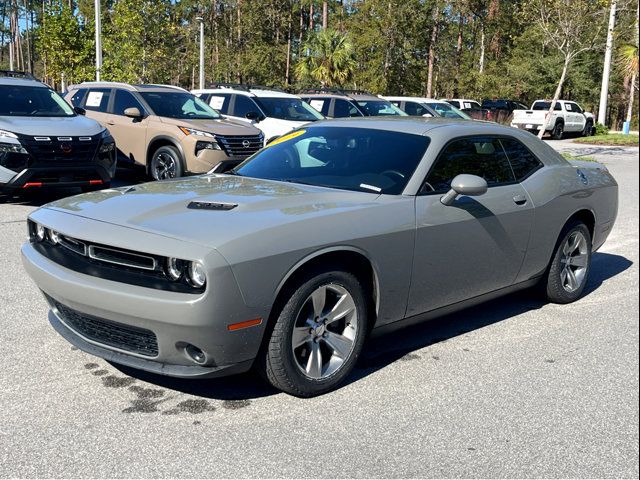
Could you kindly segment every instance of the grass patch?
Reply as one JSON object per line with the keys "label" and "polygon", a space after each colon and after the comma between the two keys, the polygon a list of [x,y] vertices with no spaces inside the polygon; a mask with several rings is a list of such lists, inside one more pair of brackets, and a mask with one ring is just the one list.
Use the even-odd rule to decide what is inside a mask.
{"label": "grass patch", "polygon": [[630,134],[628,135],[620,134],[616,134],[598,135],[590,137],[581,137],[574,140],[575,143],[597,145],[622,146],[639,146],[639,136]]}
{"label": "grass patch", "polygon": [[561,155],[568,161],[577,161],[592,162],[599,163],[594,157],[590,156],[574,155],[568,152],[562,152]]}

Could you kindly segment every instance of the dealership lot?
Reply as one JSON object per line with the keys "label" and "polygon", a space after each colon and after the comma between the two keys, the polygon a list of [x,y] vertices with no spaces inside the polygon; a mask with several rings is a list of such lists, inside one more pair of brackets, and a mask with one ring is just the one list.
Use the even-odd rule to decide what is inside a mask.
{"label": "dealership lot", "polygon": [[[166,379],[124,370],[72,348],[47,325],[45,301],[22,270],[18,251],[26,236],[25,218],[37,205],[56,197],[50,194],[0,200],[0,254],[3,261],[0,279],[0,365],[0,476],[158,476],[425,477],[469,476],[486,477],[638,477],[638,149],[588,147],[567,142],[551,143],[576,155],[592,155],[607,165],[620,184],[620,210],[617,224],[604,248],[596,254],[586,296],[574,304],[565,306],[544,304],[526,291],[427,324],[373,340],[349,383],[338,391],[306,401],[272,391],[249,375],[203,382]],[[125,183],[139,180],[131,173],[124,176]]]}

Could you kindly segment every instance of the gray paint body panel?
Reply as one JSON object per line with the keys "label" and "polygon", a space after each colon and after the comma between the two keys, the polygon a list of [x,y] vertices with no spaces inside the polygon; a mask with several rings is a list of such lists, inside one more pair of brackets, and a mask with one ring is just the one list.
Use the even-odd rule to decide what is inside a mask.
{"label": "gray paint body panel", "polygon": [[[26,269],[43,291],[83,312],[152,329],[161,337],[161,362],[188,365],[188,360],[175,349],[175,342],[195,339],[221,366],[250,360],[256,356],[267,323],[237,332],[228,332],[225,326],[236,321],[269,317],[275,298],[286,279],[304,263],[322,253],[339,250],[359,252],[370,261],[376,277],[379,308],[376,327],[398,325],[440,308],[448,311],[473,299],[529,284],[546,269],[562,226],[576,211],[587,210],[596,216],[594,247],[599,247],[607,237],[617,213],[617,184],[607,170],[597,164],[572,165],[534,136],[522,131],[487,123],[441,119],[404,119],[330,120],[317,125],[396,129],[429,136],[432,143],[402,195],[393,196],[223,175],[210,175],[109,190],[64,199],[37,210],[30,218],[67,235],[140,252],[203,261],[208,275],[207,291],[201,295],[177,294],[103,280],[67,270],[38,254],[29,244],[22,249]],[[438,195],[415,196],[441,148],[453,138],[470,135],[500,135],[520,139],[545,165],[520,184],[491,187],[485,195],[474,197],[460,196],[450,208],[441,204]],[[193,200],[238,204],[233,210],[219,211],[186,209]],[[514,196],[524,196],[527,202],[520,206],[513,201]]]}

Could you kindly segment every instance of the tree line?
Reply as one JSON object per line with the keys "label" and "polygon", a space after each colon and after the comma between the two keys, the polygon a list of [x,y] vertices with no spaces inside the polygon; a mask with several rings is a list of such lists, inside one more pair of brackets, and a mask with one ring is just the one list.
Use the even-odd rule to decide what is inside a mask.
{"label": "tree line", "polygon": [[[207,83],[218,81],[270,85],[293,90],[318,85],[368,90],[375,93],[425,96],[437,98],[512,98],[527,104],[538,98],[552,98],[564,70],[561,96],[579,102],[590,111],[597,111],[610,0],[131,0],[101,0],[103,52],[102,79],[136,83],[166,83],[192,88],[198,85],[199,21],[205,22],[205,77]],[[30,71],[55,87],[95,79],[94,0],[1,0],[0,68],[7,69],[11,58],[15,69]],[[638,70],[637,0],[618,0],[608,115],[609,124],[618,128],[626,116]]]}

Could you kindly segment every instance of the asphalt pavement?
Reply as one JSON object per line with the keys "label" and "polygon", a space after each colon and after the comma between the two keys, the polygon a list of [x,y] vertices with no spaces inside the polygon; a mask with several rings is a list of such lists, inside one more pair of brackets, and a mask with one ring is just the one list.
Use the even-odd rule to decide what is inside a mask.
{"label": "asphalt pavement", "polygon": [[[606,245],[593,256],[593,266],[585,297],[574,304],[562,306],[542,303],[532,292],[522,292],[372,341],[347,386],[316,399],[298,399],[269,389],[250,374],[209,381],[181,381],[126,370],[74,349],[48,326],[45,302],[23,270],[18,252],[26,237],[26,216],[40,204],[73,191],[0,199],[0,477],[504,477],[543,477],[638,478],[639,365],[638,304],[638,148],[592,147],[565,142],[551,142],[557,148],[594,157],[606,164],[620,184],[619,219]],[[129,173],[120,182],[134,182],[140,179]]]}

